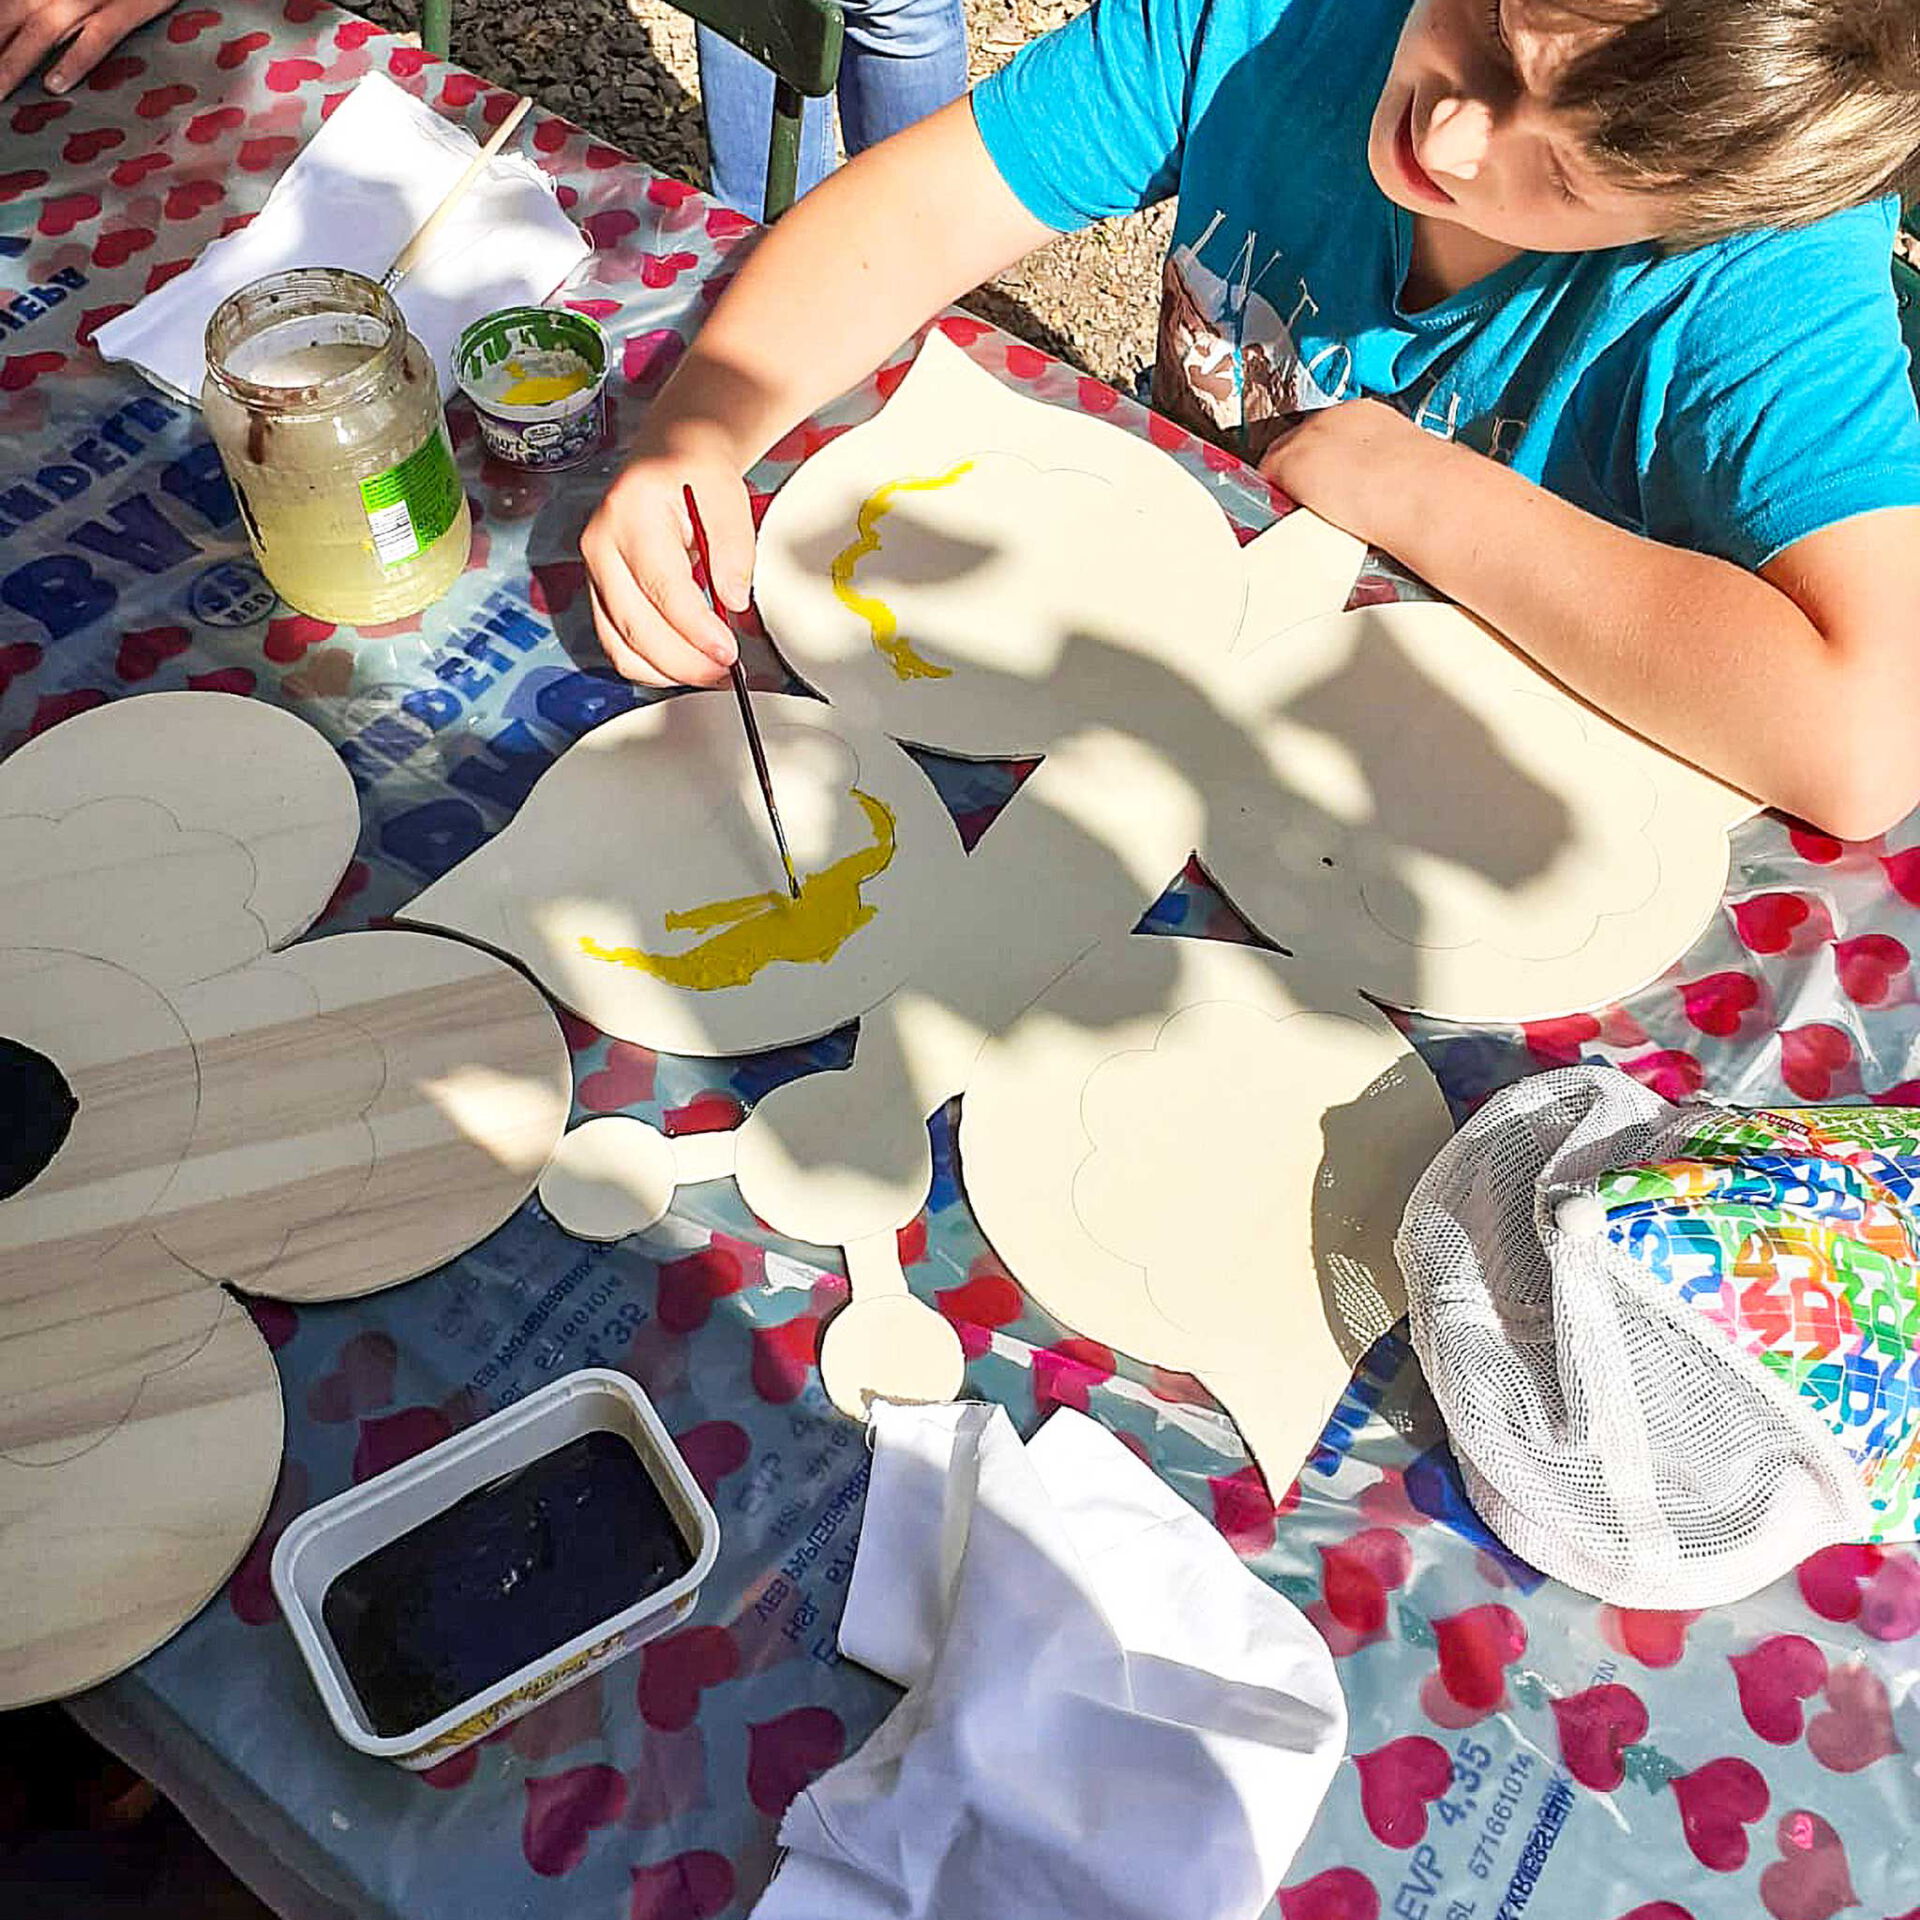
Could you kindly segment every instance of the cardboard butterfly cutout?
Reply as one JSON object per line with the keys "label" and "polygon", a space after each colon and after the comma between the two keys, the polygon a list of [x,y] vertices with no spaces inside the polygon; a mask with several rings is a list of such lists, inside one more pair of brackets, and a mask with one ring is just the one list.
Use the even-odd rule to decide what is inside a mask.
{"label": "cardboard butterfly cutout", "polygon": [[[981,1227],[1027,1290],[1069,1325],[1149,1361],[1196,1371],[1224,1401],[1275,1487],[1292,1478],[1363,1347],[1401,1307],[1388,1241],[1412,1178],[1448,1130],[1438,1095],[1371,1000],[1466,1019],[1541,1018],[1626,994],[1678,958],[1713,911],[1727,878],[1727,831],[1752,804],[1596,716],[1456,608],[1421,604],[1344,610],[1364,554],[1358,542],[1298,511],[1243,550],[1203,484],[1118,428],[1013,396],[935,332],[883,413],[818,453],[786,484],[764,525],[756,586],[780,654],[830,705],[764,700],[770,721],[832,734],[899,818],[883,894],[831,952],[768,958],[749,980],[686,982],[700,905],[764,897],[771,878],[744,751],[721,696],[690,695],[609,726],[562,758],[513,827],[418,900],[412,918],[500,945],[594,1023],[635,1042],[699,1052],[805,1038],[859,1017],[853,1064],[775,1089],[737,1130],[732,1171],[749,1206],[779,1231],[847,1250],[855,1304],[829,1328],[822,1369],[839,1403],[952,1393],[961,1375],[954,1337],[907,1293],[892,1245],[929,1190],[928,1114],[960,1093],[962,1176]],[[591,1122],[564,1142],[541,1192],[561,1222],[607,1238],[660,1217],[677,1181],[726,1172],[724,1148],[623,1150]],[[912,782],[896,742],[1041,762],[969,855],[905,796]],[[1139,919],[1193,853],[1278,952],[1135,935]],[[834,789],[815,791],[809,871],[843,860],[854,818]],[[583,930],[613,915],[643,970],[581,961]],[[806,791],[806,767],[775,752],[782,801]],[[620,831],[582,839],[586,793]]]}
{"label": "cardboard butterfly cutout", "polygon": [[567,1050],[549,1007],[516,970],[470,947],[412,932],[359,932],[288,946],[322,910],[351,858],[360,823],[353,787],[329,745],[293,716],[225,694],[168,693],[119,702],[63,723],[0,763],[0,1022],[10,1138],[37,1140],[40,1166],[11,1164],[0,1202],[0,1709],[60,1696],[109,1676],[158,1645],[218,1590],[264,1519],[279,1471],[282,1425],[277,1373],[265,1342],[229,1287],[299,1302],[351,1297],[425,1273],[484,1237],[521,1203],[562,1132],[571,1092]]}

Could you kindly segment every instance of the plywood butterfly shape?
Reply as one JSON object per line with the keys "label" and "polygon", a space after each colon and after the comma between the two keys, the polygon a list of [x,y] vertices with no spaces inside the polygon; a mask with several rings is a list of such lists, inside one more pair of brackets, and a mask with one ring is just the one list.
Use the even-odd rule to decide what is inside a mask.
{"label": "plywood butterfly shape", "polygon": [[307,1302],[359,1295],[433,1269],[496,1227],[526,1195],[564,1126],[570,1089],[566,1047],[546,1002],[514,969],[467,946],[410,932],[360,932],[289,945],[321,912],[350,860],[360,824],[353,787],[329,745],[292,716],[231,695],[148,694],[82,715],[35,739],[0,766],[0,1089],[11,1143],[0,1182],[0,1708],[58,1696],[114,1673],[165,1639],[219,1587],[263,1521],[279,1469],[283,1421],[273,1358],[234,1290]]}
{"label": "plywood butterfly shape", "polygon": [[[882,413],[815,454],[782,489],[763,526],[756,590],[774,644],[820,699],[762,701],[781,799],[804,811],[807,871],[845,875],[887,814],[883,860],[782,932],[744,754],[720,696],[688,695],[612,722],[565,755],[506,834],[427,891],[411,915],[516,955],[569,1006],[630,1041],[716,1054],[800,1040],[858,1018],[854,1061],[763,1097],[736,1135],[731,1169],[749,1206],[784,1233],[846,1250],[855,1304],[828,1328],[822,1370],[841,1404],[954,1392],[961,1368],[953,1337],[908,1294],[892,1245],[929,1193],[928,1114],[961,1095],[961,1176],[977,1219],[1018,1280],[1065,1323],[1145,1360],[1198,1373],[1230,1410],[1273,1482],[1292,1477],[1364,1346],[1400,1309],[1389,1238],[1414,1174],[1447,1132],[1440,1099],[1377,1003],[1463,1019],[1533,1019],[1613,1000],[1675,961],[1710,917],[1727,875],[1727,832],[1752,805],[1586,709],[1460,610],[1432,603],[1347,607],[1365,554],[1354,540],[1298,511],[1243,549],[1207,486],[1139,438],[1008,392],[936,331]],[[571,1135],[542,1189],[561,1218],[609,1236],[657,1219],[679,1181],[726,1171],[714,1145],[641,1144],[632,1122]],[[1039,763],[967,853],[903,746]],[[1143,914],[1193,856],[1270,945],[1253,948],[1135,933]],[[752,925],[753,964],[712,972],[717,916]],[[619,835],[583,834],[588,817],[621,820]]]}

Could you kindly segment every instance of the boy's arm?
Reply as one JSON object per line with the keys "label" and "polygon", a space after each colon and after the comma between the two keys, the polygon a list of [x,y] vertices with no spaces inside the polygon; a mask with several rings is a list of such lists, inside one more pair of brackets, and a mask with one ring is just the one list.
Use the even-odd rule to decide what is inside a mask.
{"label": "boy's arm", "polygon": [[981,140],[965,98],[861,155],[808,194],[759,241],[645,417],[629,464],[582,536],[601,642],[621,673],[652,684],[709,683],[722,677],[735,654],[731,637],[694,588],[681,488],[691,484],[710,540],[717,587],[730,607],[746,605],[754,535],[741,475],[785,432],[871,371],[897,345],[944,305],[1054,236],[1007,188]]}
{"label": "boy's arm", "polygon": [[1382,403],[1360,401],[1316,413],[1266,454],[1261,470],[1293,498],[1388,553],[1487,622],[1580,697],[1644,736],[1763,801],[1844,839],[1867,838],[1896,824],[1920,799],[1920,692],[1914,645],[1920,622],[1920,509],[1890,508],[1849,519],[1798,542],[1754,574],[1721,559],[1664,545],[1608,524],[1474,451],[1425,432]]}

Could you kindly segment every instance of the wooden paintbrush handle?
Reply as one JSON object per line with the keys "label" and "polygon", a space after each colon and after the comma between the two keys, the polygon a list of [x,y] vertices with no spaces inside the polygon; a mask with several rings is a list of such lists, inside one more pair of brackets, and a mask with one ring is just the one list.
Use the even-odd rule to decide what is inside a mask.
{"label": "wooden paintbrush handle", "polygon": [[383,277],[383,285],[390,287],[415,266],[439,228],[460,202],[491,158],[504,147],[533,105],[531,97],[522,97],[509,112],[436,207],[403,247]]}

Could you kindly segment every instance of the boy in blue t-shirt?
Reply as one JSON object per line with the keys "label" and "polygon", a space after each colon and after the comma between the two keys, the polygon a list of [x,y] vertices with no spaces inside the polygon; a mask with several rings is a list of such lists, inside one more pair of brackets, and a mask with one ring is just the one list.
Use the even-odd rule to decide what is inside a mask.
{"label": "boy in blue t-shirt", "polygon": [[1098,0],[959,103],[868,153],[802,203],[756,250],[650,411],[634,458],[583,537],[601,640],[620,671],[653,684],[714,681],[733,657],[733,642],[694,589],[680,488],[694,486],[728,604],[745,605],[753,536],[741,474],[790,426],[858,379],[939,307],[1060,231],[1178,194],[1155,374],[1155,403],[1238,449],[1291,496],[1400,559],[1602,710],[1755,795],[1847,838],[1883,831],[1920,799],[1920,424],[1888,274],[1898,200],[1920,150],[1920,9],[1908,0]]}

